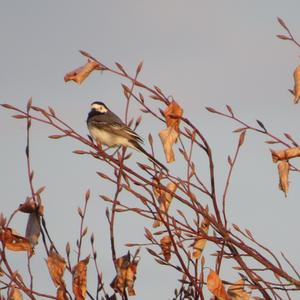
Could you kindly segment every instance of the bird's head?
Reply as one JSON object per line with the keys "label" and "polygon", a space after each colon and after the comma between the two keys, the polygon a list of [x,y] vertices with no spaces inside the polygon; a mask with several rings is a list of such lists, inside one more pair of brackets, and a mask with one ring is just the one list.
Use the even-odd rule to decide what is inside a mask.
{"label": "bird's head", "polygon": [[95,111],[101,114],[106,114],[109,110],[106,105],[102,102],[100,102],[96,101],[91,104],[91,111]]}

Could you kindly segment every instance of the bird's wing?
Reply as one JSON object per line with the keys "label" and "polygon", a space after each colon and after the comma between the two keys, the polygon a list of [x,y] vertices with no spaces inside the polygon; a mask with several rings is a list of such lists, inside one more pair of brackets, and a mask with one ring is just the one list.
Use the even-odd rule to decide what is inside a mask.
{"label": "bird's wing", "polygon": [[143,139],[136,133],[134,131],[124,124],[116,123],[117,122],[111,123],[104,122],[98,121],[91,121],[91,124],[99,129],[115,135],[121,136],[129,140],[130,141],[135,141],[139,143],[143,143]]}

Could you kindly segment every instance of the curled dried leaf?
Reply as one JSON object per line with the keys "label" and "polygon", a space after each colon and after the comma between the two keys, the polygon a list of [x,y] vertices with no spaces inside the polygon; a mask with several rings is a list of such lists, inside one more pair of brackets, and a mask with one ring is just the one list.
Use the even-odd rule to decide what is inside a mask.
{"label": "curled dried leaf", "polygon": [[173,144],[177,141],[178,137],[179,136],[177,131],[173,128],[171,127],[169,127],[165,129],[161,131],[160,131],[159,135],[163,146],[166,158],[166,159],[168,163],[176,161],[175,160],[175,155],[173,151]]}
{"label": "curled dried leaf", "polygon": [[67,297],[66,290],[64,286],[61,286],[57,289],[56,300],[68,300],[69,298]]}
{"label": "curled dried leaf", "polygon": [[48,269],[52,280],[55,286],[57,287],[61,286],[64,286],[64,282],[63,277],[66,266],[66,263],[63,257],[62,257],[58,254],[52,249],[49,254],[46,262],[47,262]]}
{"label": "curled dried leaf", "polygon": [[137,264],[136,262],[131,262],[127,269],[126,278],[126,284],[129,296],[133,296],[135,295],[134,284],[136,278]]}
{"label": "curled dried leaf", "polygon": [[292,147],[294,148],[290,148],[283,150],[277,151],[271,150],[272,158],[274,163],[276,163],[281,160],[286,160],[297,157],[300,157],[300,147]]}
{"label": "curled dried leaf", "polygon": [[125,289],[127,288],[128,293],[131,297],[135,295],[134,287],[134,283],[136,278],[136,274],[138,261],[136,260],[131,260],[130,252],[127,252],[129,253],[121,257],[117,258],[116,263],[117,270],[117,274],[113,281],[112,280],[111,286],[114,290],[122,296],[125,294]]}
{"label": "curled dried leaf", "polygon": [[288,177],[289,175],[289,162],[286,160],[281,160],[283,161],[279,161],[277,167],[278,167],[279,181],[279,189],[283,191],[285,195],[286,198],[287,196],[289,185]]}
{"label": "curled dried leaf", "polygon": [[171,246],[172,244],[171,239],[169,235],[165,235],[160,241],[160,246],[162,250],[163,256],[168,263],[171,257]]}
{"label": "curled dried leaf", "polygon": [[155,177],[152,182],[153,183],[152,187],[154,195],[156,199],[160,199],[159,198],[161,195],[162,190],[158,187],[159,182],[160,184],[160,179],[156,177]]}
{"label": "curled dried leaf", "polygon": [[[167,185],[167,189],[171,192],[167,192],[161,189],[159,195],[160,193],[158,200],[160,204],[159,209],[161,214],[164,215],[168,212],[169,207],[173,198],[172,192],[174,194],[178,186],[176,183],[171,182]],[[159,216],[154,223],[153,226],[155,228],[161,225],[161,220]]]}
{"label": "curled dried leaf", "polygon": [[159,135],[163,145],[165,154],[166,156],[167,162],[173,162],[175,159],[174,153],[172,148],[174,143],[176,142],[180,133],[179,126],[181,118],[183,114],[183,109],[178,105],[176,101],[173,100],[168,106],[164,112],[163,113],[164,116],[166,121],[167,127],[167,128],[161,131],[160,131]]}
{"label": "curled dried leaf", "polygon": [[31,253],[32,255],[33,251],[32,246],[29,240],[26,238],[18,234],[10,228],[3,228],[5,229],[0,229],[0,239],[6,248],[13,251],[27,251]]}
{"label": "curled dried leaf", "polygon": [[86,280],[87,272],[87,264],[89,263],[90,255],[83,260],[79,261],[77,265],[72,269],[73,277],[72,284],[73,288],[73,292],[76,300],[84,300],[86,296],[86,292],[87,278]]}
{"label": "curled dried leaf", "polygon": [[251,293],[246,292],[245,289],[245,283],[243,279],[241,279],[234,283],[235,284],[230,285],[227,291],[229,298],[230,296],[232,300],[249,300],[250,298]]}
{"label": "curled dried leaf", "polygon": [[192,254],[193,258],[198,259],[201,257],[203,251],[207,241],[204,237],[202,236],[207,235],[209,228],[209,221],[206,219],[204,219],[201,223],[201,231],[199,235],[196,239],[193,246],[193,250],[194,250]]}
{"label": "curled dried leaf", "polygon": [[21,292],[16,286],[12,286],[9,290],[9,296],[8,300],[23,300],[23,297]]}
{"label": "curled dried leaf", "polygon": [[179,106],[177,102],[173,100],[168,106],[164,112],[164,114],[166,121],[167,127],[171,127],[174,128],[179,134],[179,128],[180,120],[183,114],[183,109]]}
{"label": "curled dried leaf", "polygon": [[210,292],[220,300],[230,300],[230,298],[227,294],[225,290],[225,288],[222,281],[219,277],[215,272],[211,270],[207,278],[207,286]]}
{"label": "curled dried leaf", "polygon": [[67,82],[72,80],[78,84],[80,84],[89,76],[92,71],[97,70],[102,70],[106,69],[102,67],[102,65],[97,62],[89,60],[88,60],[86,64],[66,74],[64,78],[64,81]]}

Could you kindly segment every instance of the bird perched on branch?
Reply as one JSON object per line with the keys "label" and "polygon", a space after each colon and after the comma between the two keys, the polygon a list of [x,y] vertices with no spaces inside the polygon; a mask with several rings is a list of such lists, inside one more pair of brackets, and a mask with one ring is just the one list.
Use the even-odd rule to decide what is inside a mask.
{"label": "bird perched on branch", "polygon": [[91,110],[88,115],[87,122],[87,126],[92,137],[97,143],[111,147],[116,147],[120,146],[129,147],[141,152],[147,156],[154,163],[168,172],[167,168],[144,149],[141,145],[143,142],[142,138],[125,124],[123,122],[120,118],[107,108],[107,107],[104,103],[95,101],[91,105]]}

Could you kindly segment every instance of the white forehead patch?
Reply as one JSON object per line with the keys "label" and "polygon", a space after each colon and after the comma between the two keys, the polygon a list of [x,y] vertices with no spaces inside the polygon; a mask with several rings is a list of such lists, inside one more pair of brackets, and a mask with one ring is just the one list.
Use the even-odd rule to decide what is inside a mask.
{"label": "white forehead patch", "polygon": [[91,106],[91,108],[101,113],[106,113],[108,110],[104,105],[96,103],[93,103]]}

